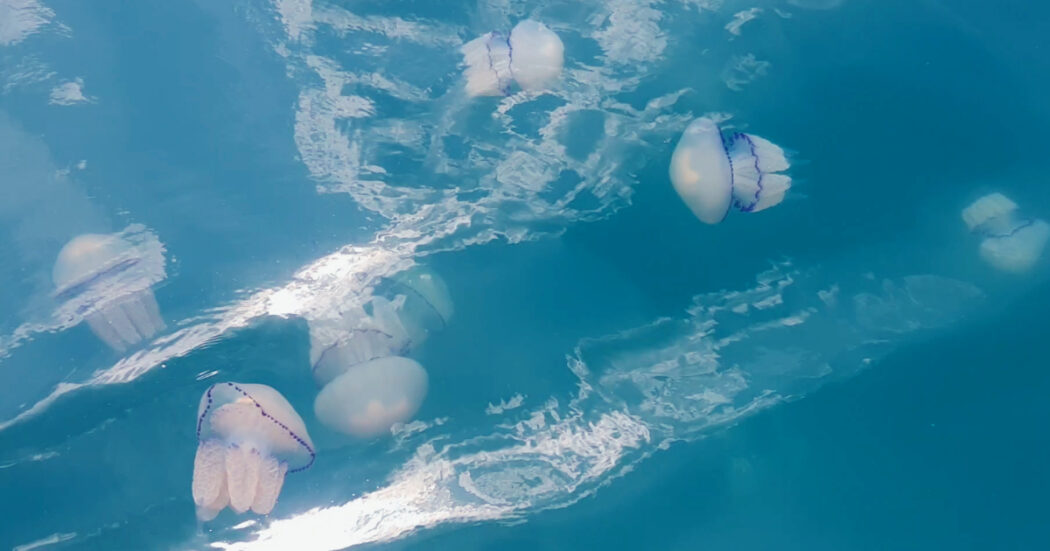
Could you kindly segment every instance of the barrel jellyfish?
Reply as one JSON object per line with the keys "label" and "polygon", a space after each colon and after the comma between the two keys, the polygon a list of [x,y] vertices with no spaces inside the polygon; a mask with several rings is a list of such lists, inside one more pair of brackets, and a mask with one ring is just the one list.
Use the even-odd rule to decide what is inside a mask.
{"label": "barrel jellyfish", "polygon": [[375,359],[402,354],[409,346],[409,337],[392,304],[383,297],[374,297],[368,305],[370,312],[361,307],[353,307],[341,313],[336,319],[311,321],[310,328],[312,370],[316,383],[322,387],[351,366]]}
{"label": "barrel jellyfish", "polygon": [[314,447],[301,418],[281,394],[269,386],[227,382],[213,385],[204,393],[199,406],[197,424],[198,446],[194,463],[192,490],[198,518],[205,521],[215,518],[222,509],[228,506],[237,513],[244,513],[250,509],[259,514],[267,514],[273,509],[287,473],[304,470],[312,464],[315,456]]}
{"label": "barrel jellyfish", "polygon": [[1017,204],[1000,193],[991,193],[978,199],[962,211],[962,217],[969,230],[982,239],[979,248],[981,258],[989,264],[1000,270],[1013,273],[1022,273],[1031,269],[1041,256],[1050,236],[1050,224],[1040,219],[1030,219],[1019,215]]}
{"label": "barrel jellyfish", "polygon": [[428,390],[428,377],[421,365],[411,359],[397,356],[390,356],[348,366],[323,387],[315,400],[314,411],[319,420],[330,428],[348,435],[363,438],[375,437],[388,432],[395,423],[404,422],[412,418],[418,410]]}
{"label": "barrel jellyfish", "polygon": [[74,238],[61,249],[53,268],[52,278],[56,287],[55,298],[68,305],[72,315],[85,317],[92,331],[113,349],[121,352],[145,339],[149,339],[165,327],[150,285],[163,278],[163,253],[160,245],[150,233],[151,241],[145,241],[145,246],[133,244],[119,235],[84,234]]}
{"label": "barrel jellyfish", "polygon": [[704,223],[717,224],[723,220],[732,206],[743,212],[756,212],[780,204],[791,185],[791,177],[780,173],[791,167],[784,152],[779,146],[760,137],[738,132],[728,141],[715,121],[707,117],[694,120],[684,131],[672,155],[670,169],[670,177],[674,188],[693,213]]}
{"label": "barrel jellyfish", "polygon": [[408,336],[410,349],[421,345],[431,333],[443,329],[448,323],[454,313],[454,306],[448,289],[442,278],[425,267],[417,266],[409,270],[399,273],[390,280],[388,290],[397,309],[399,318]]}
{"label": "barrel jellyfish", "polygon": [[465,89],[469,97],[508,95],[514,81],[524,90],[538,90],[547,86],[560,75],[564,61],[564,46],[558,35],[542,23],[527,19],[518,23],[508,35],[501,32],[490,32],[463,45],[460,50],[464,57],[466,82]]}

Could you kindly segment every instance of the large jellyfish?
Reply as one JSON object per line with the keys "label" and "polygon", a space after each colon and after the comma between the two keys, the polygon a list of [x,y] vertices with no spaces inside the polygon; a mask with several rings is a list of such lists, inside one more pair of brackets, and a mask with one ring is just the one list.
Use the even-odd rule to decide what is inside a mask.
{"label": "large jellyfish", "polygon": [[390,282],[389,291],[393,296],[393,301],[397,308],[400,321],[408,335],[410,349],[420,346],[432,332],[439,331],[447,325],[454,313],[454,305],[447,287],[442,278],[432,271],[421,265],[395,275]]}
{"label": "large jellyfish", "polygon": [[987,263],[1000,270],[1013,273],[1022,273],[1031,269],[1040,258],[1050,237],[1050,224],[1042,220],[1025,218],[1018,214],[1018,205],[1000,193],[991,193],[980,198],[962,211],[962,217],[969,230],[982,238],[980,246],[980,255]]}
{"label": "large jellyfish", "polygon": [[314,447],[301,418],[281,394],[269,386],[228,382],[212,385],[204,394],[200,402],[197,423],[198,447],[194,463],[192,493],[199,518],[206,521],[215,518],[226,505],[239,514],[251,510],[260,514],[267,514],[273,509],[287,473],[304,470],[312,464],[315,456]]}
{"label": "large jellyfish", "polygon": [[465,89],[469,97],[509,95],[512,83],[516,82],[523,90],[537,90],[546,87],[560,75],[564,61],[564,46],[558,35],[542,23],[527,19],[518,23],[508,35],[498,32],[491,32],[474,39],[460,48],[464,57],[466,82]]}
{"label": "large jellyfish", "polygon": [[742,212],[756,212],[780,204],[791,185],[791,177],[780,173],[791,167],[784,152],[779,146],[760,137],[738,132],[728,141],[716,122],[707,117],[694,120],[684,131],[673,153],[670,168],[670,177],[674,188],[686,204],[699,219],[708,224],[717,224],[723,220],[733,205]]}
{"label": "large jellyfish", "polygon": [[54,266],[52,276],[56,289],[55,296],[73,316],[84,316],[93,332],[113,349],[121,352],[145,339],[149,339],[165,327],[160,315],[158,306],[150,286],[164,278],[162,247],[152,234],[140,232],[127,235],[133,242],[124,238],[125,234],[85,234],[74,238],[61,249]]}
{"label": "large jellyfish", "polygon": [[330,428],[348,435],[364,438],[375,437],[388,432],[395,423],[409,421],[418,410],[428,390],[428,377],[421,365],[411,359],[397,356],[392,356],[346,366],[343,371],[326,384],[315,399],[314,410],[319,420]]}

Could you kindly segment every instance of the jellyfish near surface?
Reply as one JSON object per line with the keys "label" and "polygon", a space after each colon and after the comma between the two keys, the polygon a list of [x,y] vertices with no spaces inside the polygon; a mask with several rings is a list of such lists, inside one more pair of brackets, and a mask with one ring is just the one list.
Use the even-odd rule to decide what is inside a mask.
{"label": "jellyfish near surface", "polygon": [[397,310],[398,317],[409,338],[408,348],[417,348],[425,342],[431,333],[444,329],[454,314],[454,304],[447,286],[443,279],[425,266],[417,266],[391,277],[388,289],[392,296],[392,302]]}
{"label": "jellyfish near surface", "polygon": [[502,96],[510,93],[512,83],[516,83],[524,90],[538,90],[547,86],[560,76],[564,62],[564,46],[558,35],[542,23],[527,19],[518,23],[508,35],[500,32],[490,32],[467,43],[461,47],[465,65],[466,91],[469,96]]}
{"label": "jellyfish near surface", "polygon": [[315,414],[322,423],[332,429],[345,434],[362,438],[370,438],[389,432],[395,423],[404,422],[412,418],[418,410],[428,390],[428,375],[421,365],[409,358],[392,356],[373,360],[346,367],[344,371],[325,385],[316,398],[314,405]]}
{"label": "jellyfish near surface", "polygon": [[1018,274],[1026,272],[1033,268],[1042,256],[1050,236],[1050,224],[1040,219],[1030,219],[1020,215],[1018,205],[1002,193],[991,193],[978,199],[962,211],[962,217],[969,230],[981,238],[979,252],[982,259],[992,266],[1002,271]]}
{"label": "jellyfish near surface", "polygon": [[129,234],[85,234],[74,238],[62,248],[53,267],[52,278],[56,288],[55,297],[70,315],[83,317],[97,336],[112,348],[120,352],[144,340],[152,337],[165,327],[151,285],[164,278],[163,248],[153,235],[146,232],[133,232]]}
{"label": "jellyfish near surface", "polygon": [[717,224],[725,218],[732,206],[743,212],[757,212],[779,204],[791,186],[791,177],[782,173],[791,166],[782,148],[761,137],[744,133],[736,133],[728,141],[714,120],[705,117],[694,120],[684,131],[672,155],[670,167],[670,179],[675,190],[698,219],[707,224]]}
{"label": "jellyfish near surface", "polygon": [[304,470],[313,464],[315,449],[300,416],[281,394],[269,386],[227,382],[213,385],[203,395],[199,406],[197,424],[198,446],[194,463],[192,493],[199,519],[206,521],[215,518],[221,510],[228,506],[238,514],[251,510],[259,514],[268,514],[275,505],[287,473]]}
{"label": "jellyfish near surface", "polygon": [[410,338],[391,302],[383,297],[373,297],[369,304],[371,313],[360,307],[349,308],[334,319],[310,321],[311,359],[312,370],[316,383],[322,387],[351,366],[383,357],[400,355],[408,348]]}

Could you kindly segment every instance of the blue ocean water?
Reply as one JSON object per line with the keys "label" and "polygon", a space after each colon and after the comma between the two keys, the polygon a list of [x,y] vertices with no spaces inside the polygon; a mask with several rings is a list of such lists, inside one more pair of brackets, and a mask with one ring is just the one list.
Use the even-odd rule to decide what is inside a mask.
{"label": "blue ocean water", "polygon": [[[1046,307],[1050,302],[1047,254],[1023,274],[1005,273],[984,261],[959,212],[987,192],[1001,191],[1033,219],[1050,217],[1042,160],[1046,140],[1049,8],[1018,1],[885,0],[351,1],[300,0],[91,4],[66,0],[0,0],[0,369],[0,547],[18,549],[696,549],[1046,549],[1048,476]],[[326,427],[312,407],[319,390],[310,372],[323,329],[389,289],[397,273],[417,264],[444,280],[456,312],[421,345],[406,350],[428,373],[430,390],[412,420],[372,438],[354,438]],[[192,492],[198,401],[210,385],[227,381],[270,385],[300,414],[317,451],[310,469],[288,474],[273,512],[197,520]],[[682,203],[667,179],[672,150],[688,121],[706,114],[730,130],[756,133],[790,149],[794,185],[783,204],[757,214],[732,213],[721,225],[702,225]],[[561,79],[542,92],[465,98],[461,45],[529,18],[547,24],[565,44]],[[94,266],[97,277],[66,291],[52,272],[64,244],[82,233],[113,235],[132,245],[132,267]],[[127,346],[109,346],[90,320],[113,310],[117,295],[144,304],[154,295],[165,327]]]}

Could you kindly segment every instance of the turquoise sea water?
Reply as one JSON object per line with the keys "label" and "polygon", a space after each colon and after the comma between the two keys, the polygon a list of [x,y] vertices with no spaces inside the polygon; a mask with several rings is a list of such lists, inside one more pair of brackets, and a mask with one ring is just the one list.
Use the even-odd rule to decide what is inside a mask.
{"label": "turquoise sea water", "polygon": [[[55,0],[0,0],[0,383],[0,547],[18,549],[749,549],[1046,549],[1048,476],[1047,255],[1024,274],[1006,274],[983,262],[959,212],[986,192],[1004,192],[1032,218],[1050,218],[1045,169],[1050,9],[1020,1],[625,1],[329,2],[302,0],[97,4]],[[315,415],[310,331],[384,291],[390,277],[417,262],[445,280],[456,314],[410,353],[427,371],[430,389],[412,423],[375,438],[352,438],[325,427]],[[273,512],[196,520],[192,492],[197,402],[211,384],[228,381],[271,385],[300,413],[318,451],[312,468],[288,475]],[[671,151],[690,119],[717,116],[727,129],[757,133],[791,150],[795,184],[784,203],[762,213],[732,213],[721,225],[703,225],[683,206],[667,177]],[[563,77],[543,93],[469,99],[462,94],[462,43],[527,18],[547,23],[566,45]],[[138,263],[111,287],[57,294],[51,272],[62,245],[83,233],[119,234],[137,246]],[[120,351],[107,347],[85,320],[120,293],[141,295],[154,294],[166,328]]]}

